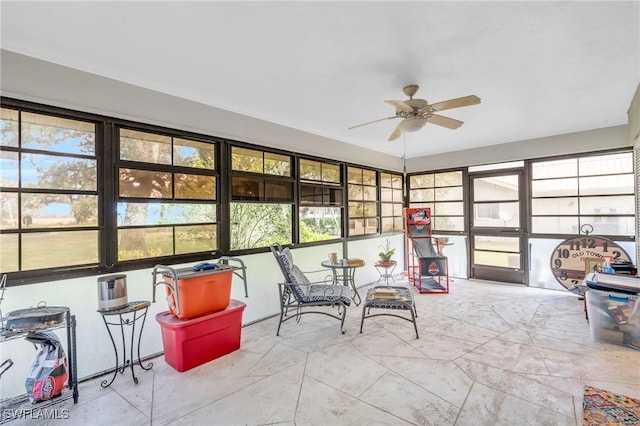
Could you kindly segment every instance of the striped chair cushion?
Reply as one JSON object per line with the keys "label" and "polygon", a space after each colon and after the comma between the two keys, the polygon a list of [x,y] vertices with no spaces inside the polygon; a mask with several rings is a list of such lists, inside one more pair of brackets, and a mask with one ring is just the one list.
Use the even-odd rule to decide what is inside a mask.
{"label": "striped chair cushion", "polygon": [[278,262],[279,262],[294,296],[299,302],[319,302],[341,300],[348,305],[350,304],[350,290],[344,286],[313,284],[313,286],[304,273],[295,265],[291,261],[292,258],[290,253],[285,253],[289,248],[285,248],[277,257]]}
{"label": "striped chair cushion", "polygon": [[[303,288],[297,284],[309,284],[309,282],[301,271],[294,265],[290,262],[291,256],[289,252],[289,256],[283,252],[289,248],[287,248],[277,255],[277,259],[280,264],[282,270],[295,298],[300,301],[303,301],[307,298]],[[303,278],[302,283],[298,280],[301,275]],[[296,272],[291,271],[295,267]]]}

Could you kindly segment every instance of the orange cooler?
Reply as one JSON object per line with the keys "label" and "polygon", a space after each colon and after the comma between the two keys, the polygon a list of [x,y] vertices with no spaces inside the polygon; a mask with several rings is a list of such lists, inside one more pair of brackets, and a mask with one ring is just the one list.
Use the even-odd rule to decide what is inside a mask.
{"label": "orange cooler", "polygon": [[[163,273],[163,277],[168,285],[166,289],[167,300],[170,312],[180,319],[190,319],[225,309],[230,303],[233,269],[224,265],[214,269],[196,272],[191,269],[173,270],[175,273]],[[175,282],[177,277],[177,286]]]}
{"label": "orange cooler", "polygon": [[232,299],[229,304],[224,310],[189,320],[181,320],[167,311],[156,314],[156,320],[161,327],[165,361],[179,372],[188,370],[234,351],[240,348],[242,317],[246,304]]}

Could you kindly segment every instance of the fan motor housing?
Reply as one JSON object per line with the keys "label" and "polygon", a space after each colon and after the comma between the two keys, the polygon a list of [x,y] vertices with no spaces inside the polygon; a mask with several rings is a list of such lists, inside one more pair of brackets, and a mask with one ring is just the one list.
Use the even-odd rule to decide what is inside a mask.
{"label": "fan motor housing", "polygon": [[402,129],[407,132],[414,132],[423,128],[427,121],[427,118],[419,116],[414,116],[412,117],[408,117],[403,120],[402,125]]}
{"label": "fan motor housing", "polygon": [[408,85],[403,88],[403,92],[406,96],[411,97],[416,94],[420,86],[416,85]]}

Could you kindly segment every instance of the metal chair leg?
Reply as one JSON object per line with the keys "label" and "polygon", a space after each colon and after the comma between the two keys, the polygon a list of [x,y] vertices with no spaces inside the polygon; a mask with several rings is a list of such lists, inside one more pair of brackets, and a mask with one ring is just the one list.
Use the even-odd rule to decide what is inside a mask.
{"label": "metal chair leg", "polygon": [[412,321],[414,325],[414,327],[416,334],[416,339],[419,339],[418,328],[417,330],[416,314],[414,314],[414,310],[410,309],[411,314],[412,318]]}

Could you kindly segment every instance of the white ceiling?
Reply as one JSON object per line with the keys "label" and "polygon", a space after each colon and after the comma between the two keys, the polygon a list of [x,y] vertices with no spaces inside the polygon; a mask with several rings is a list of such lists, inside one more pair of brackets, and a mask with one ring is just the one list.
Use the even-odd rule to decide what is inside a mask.
{"label": "white ceiling", "polygon": [[[407,158],[527,139],[625,124],[630,101],[640,80],[640,2],[537,2],[395,2],[156,2],[16,2],[0,1],[2,48],[346,142],[399,156],[405,148]],[[482,104],[446,111],[441,114],[466,122],[460,129],[451,130],[431,124],[394,142],[386,141],[399,119],[389,120],[352,130],[347,127],[392,115],[395,109],[382,101],[389,99],[405,100],[402,87],[408,84],[420,84],[416,97],[433,102],[474,94],[482,98]]]}

